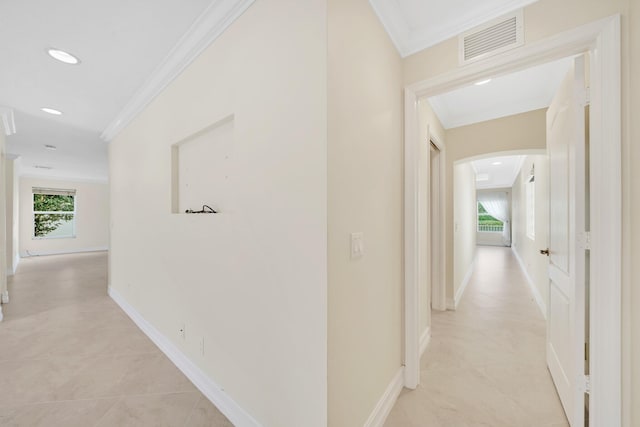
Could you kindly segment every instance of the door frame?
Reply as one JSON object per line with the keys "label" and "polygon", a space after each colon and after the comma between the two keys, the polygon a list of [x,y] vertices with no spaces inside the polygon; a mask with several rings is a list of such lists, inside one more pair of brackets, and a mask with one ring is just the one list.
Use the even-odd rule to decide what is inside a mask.
{"label": "door frame", "polygon": [[573,29],[501,54],[405,87],[404,196],[405,303],[404,320],[405,387],[416,388],[420,381],[419,330],[419,277],[425,260],[420,257],[418,231],[426,229],[419,211],[419,196],[423,190],[419,177],[423,166],[418,157],[420,140],[419,135],[418,100],[446,92],[488,77],[495,77],[568,56],[589,52],[591,76],[590,139],[591,225],[590,320],[590,421],[593,426],[621,425],[621,419],[621,257],[622,240],[621,177],[621,62],[620,15],[615,15]]}
{"label": "door frame", "polygon": [[[428,259],[432,266],[435,260],[439,265],[437,270],[439,274],[437,278],[435,287],[432,273],[427,271],[427,279],[430,283],[431,301],[431,307],[436,310],[444,311],[447,309],[446,304],[446,282],[445,278],[446,264],[446,237],[445,233],[446,227],[446,221],[445,202],[444,198],[445,192],[446,163],[445,146],[437,135],[431,132],[431,128],[428,126],[426,143],[434,145],[438,150],[438,208],[438,218],[434,224],[433,218],[429,217],[431,223],[429,227],[430,233],[428,247]],[[431,184],[427,189],[428,195],[427,212],[432,213],[432,204],[433,197]],[[430,180],[433,175],[430,152],[430,146],[427,171]],[[434,254],[432,242],[434,233],[437,233],[437,239],[439,250]]]}

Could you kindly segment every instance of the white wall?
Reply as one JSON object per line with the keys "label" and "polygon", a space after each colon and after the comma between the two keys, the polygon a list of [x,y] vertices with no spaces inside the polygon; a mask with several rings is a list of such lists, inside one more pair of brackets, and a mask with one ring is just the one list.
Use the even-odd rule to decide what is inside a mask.
{"label": "white wall", "polygon": [[[533,155],[526,158],[512,188],[512,226],[512,249],[516,253],[539,295],[536,298],[543,313],[546,313],[546,306],[548,299],[548,257],[541,255],[538,250],[548,248],[549,216],[549,197],[548,160],[546,155]],[[535,240],[527,236],[526,223],[526,183],[533,165],[535,165]]]}
{"label": "white wall", "polygon": [[[19,200],[20,256],[41,255],[101,250],[106,250],[108,246],[109,202],[109,193],[108,184],[77,181],[68,181],[38,178],[21,177]],[[33,239],[33,195],[32,191],[34,187],[66,189],[76,189],[76,214],[76,238]]]}
{"label": "white wall", "polygon": [[7,158],[6,163],[5,177],[6,187],[6,234],[7,244],[6,248],[7,275],[14,275],[20,259],[19,250],[19,178],[20,158]]}
{"label": "white wall", "polygon": [[[6,198],[5,194],[6,190],[6,185],[5,172],[6,164],[5,160],[6,156],[6,138],[4,129],[0,120],[0,178],[3,178],[0,182],[0,248],[2,249],[2,253],[0,253],[0,296],[5,294],[7,290],[7,283],[6,279],[7,275],[7,259],[6,252],[7,248],[6,233]],[[0,306],[0,321],[2,318],[2,312]]]}
{"label": "white wall", "polygon": [[[505,246],[502,232],[482,232],[478,231],[476,237],[476,241],[477,245],[496,246]],[[495,189],[481,189],[477,190],[477,193],[481,193],[483,192],[487,193],[498,192],[506,193],[507,202],[509,211],[510,223],[505,226],[512,226],[511,216],[512,212],[511,188],[497,188]]]}
{"label": "white wall", "polygon": [[[403,150],[402,137],[402,64],[399,56],[367,0],[329,0],[328,88],[328,220],[329,328],[328,375],[329,425],[333,427],[363,426],[389,384],[402,367],[402,282],[403,274],[402,251]],[[362,232],[364,236],[364,257],[350,260],[350,235],[354,232]],[[313,420],[309,418],[302,426],[310,425]]]}
{"label": "white wall", "polygon": [[[263,0],[254,3],[174,81],[110,143],[111,232],[110,287],[197,366],[231,398],[262,425],[284,427],[327,425],[327,205],[326,2],[322,0],[295,1]],[[172,145],[233,113],[233,142],[228,161],[229,200],[217,214],[202,215],[172,214]],[[183,323],[187,327],[184,340],[178,333]],[[205,341],[204,356],[200,351],[200,339]]]}
{"label": "white wall", "polygon": [[454,181],[453,192],[454,200],[453,227],[454,231],[453,290],[454,299],[448,299],[448,308],[455,309],[461,298],[468,281],[474,265],[476,246],[476,223],[477,219],[475,173],[470,162],[463,162],[454,165]]}

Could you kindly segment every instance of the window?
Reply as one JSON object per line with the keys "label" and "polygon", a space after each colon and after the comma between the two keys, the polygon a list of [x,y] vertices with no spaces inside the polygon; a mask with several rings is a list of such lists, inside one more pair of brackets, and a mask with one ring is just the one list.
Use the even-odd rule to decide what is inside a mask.
{"label": "window", "polygon": [[58,238],[70,238],[75,237],[75,190],[33,188],[34,237],[35,239]]}
{"label": "window", "polygon": [[504,227],[504,223],[490,215],[488,213],[480,201],[477,204],[477,232],[503,232]]}
{"label": "window", "polygon": [[535,240],[535,178],[532,174],[526,183],[526,189],[525,187],[526,197],[526,234],[530,239]]}

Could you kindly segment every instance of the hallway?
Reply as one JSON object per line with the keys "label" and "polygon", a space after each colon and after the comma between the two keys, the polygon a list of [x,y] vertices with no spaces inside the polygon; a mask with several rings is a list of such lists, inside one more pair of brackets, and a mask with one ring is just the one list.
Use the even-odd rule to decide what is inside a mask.
{"label": "hallway", "polygon": [[17,275],[9,278],[10,303],[3,306],[5,319],[0,325],[0,426],[107,426],[194,426],[228,427],[232,425],[154,345],[107,295],[107,252],[22,258]]}
{"label": "hallway", "polygon": [[385,424],[386,427],[463,427],[467,426],[508,427],[564,427],[568,425],[545,362],[545,322],[527,284],[517,261],[510,248],[485,246],[477,248],[475,270],[457,311],[432,312],[432,339],[421,360],[421,384],[415,391],[403,390]]}

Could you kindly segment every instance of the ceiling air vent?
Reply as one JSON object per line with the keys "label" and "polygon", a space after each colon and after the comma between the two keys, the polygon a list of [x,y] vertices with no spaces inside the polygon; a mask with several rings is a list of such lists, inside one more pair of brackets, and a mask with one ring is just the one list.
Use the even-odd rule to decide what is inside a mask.
{"label": "ceiling air vent", "polygon": [[464,33],[459,36],[459,60],[461,64],[464,64],[497,54],[524,44],[523,19],[522,9],[491,21]]}

